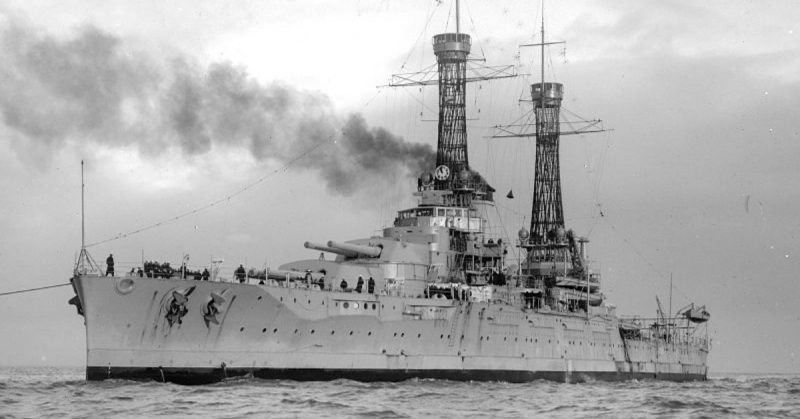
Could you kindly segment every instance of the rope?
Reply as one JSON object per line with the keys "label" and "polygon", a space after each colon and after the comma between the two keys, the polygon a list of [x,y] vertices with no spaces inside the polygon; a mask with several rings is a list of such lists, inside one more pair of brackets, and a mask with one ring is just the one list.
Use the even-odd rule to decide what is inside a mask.
{"label": "rope", "polygon": [[0,296],[4,296],[9,295],[29,292],[36,291],[53,288],[71,285],[71,283],[65,283],[61,284],[53,285],[41,287],[28,289],[13,291],[8,292],[0,293]]}

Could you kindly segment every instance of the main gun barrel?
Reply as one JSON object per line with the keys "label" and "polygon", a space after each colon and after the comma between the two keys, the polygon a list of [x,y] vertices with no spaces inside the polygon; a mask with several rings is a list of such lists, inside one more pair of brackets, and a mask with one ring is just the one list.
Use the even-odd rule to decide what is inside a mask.
{"label": "main gun barrel", "polygon": [[349,257],[354,257],[358,255],[357,252],[354,252],[342,249],[333,248],[328,246],[306,241],[303,246],[306,248],[343,255]]}
{"label": "main gun barrel", "polygon": [[318,272],[313,272],[291,271],[286,270],[270,269],[268,272],[267,276],[269,279],[282,280],[288,279],[295,280],[300,280],[305,279],[308,275],[313,280],[317,280],[324,275]]}
{"label": "main gun barrel", "polygon": [[382,252],[382,247],[378,246],[362,245],[332,241],[327,241],[327,247],[330,248],[353,253],[363,256],[370,257],[379,257]]}

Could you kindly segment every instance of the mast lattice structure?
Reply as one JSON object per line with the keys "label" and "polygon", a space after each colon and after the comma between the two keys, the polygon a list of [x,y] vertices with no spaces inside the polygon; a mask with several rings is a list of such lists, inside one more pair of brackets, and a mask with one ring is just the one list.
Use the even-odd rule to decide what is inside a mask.
{"label": "mast lattice structure", "polygon": [[532,244],[543,244],[554,239],[554,233],[560,229],[564,229],[564,220],[560,177],[559,156],[560,126],[559,122],[561,102],[563,97],[563,85],[559,83],[542,83],[531,84],[531,94],[534,105],[536,133],[536,146],[534,190],[530,230]]}
{"label": "mast lattice structure", "polygon": [[[468,177],[469,169],[466,124],[466,105],[465,101],[466,81],[466,64],[471,46],[471,40],[469,35],[456,32],[435,35],[433,39],[434,51],[437,58],[439,81],[439,107],[437,153],[436,189],[443,190],[459,189]],[[448,176],[441,172],[446,166]]]}
{"label": "mast lattice structure", "polygon": [[433,48],[437,61],[435,71],[430,67],[417,73],[394,74],[389,86],[416,86],[438,84],[439,88],[438,103],[438,129],[436,166],[433,176],[432,189],[448,192],[442,195],[442,205],[469,206],[473,198],[492,201],[494,189],[477,173],[470,169],[468,158],[468,146],[466,124],[466,83],[474,81],[483,81],[517,76],[512,65],[491,67],[487,66],[470,67],[469,56],[472,41],[470,36],[460,31],[460,4],[456,0],[456,31],[434,35],[433,40]]}

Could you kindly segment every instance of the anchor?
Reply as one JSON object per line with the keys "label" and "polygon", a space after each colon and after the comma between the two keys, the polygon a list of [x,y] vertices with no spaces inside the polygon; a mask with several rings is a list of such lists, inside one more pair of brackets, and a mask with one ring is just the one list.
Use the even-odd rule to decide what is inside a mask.
{"label": "anchor", "polygon": [[216,316],[222,311],[221,305],[225,303],[226,299],[220,294],[215,292],[210,292],[210,298],[206,305],[204,305],[202,310],[203,314],[203,318],[207,327],[209,327],[210,323],[214,324],[219,325],[219,321]]}
{"label": "anchor", "polygon": [[172,296],[167,305],[167,311],[166,318],[170,327],[172,327],[175,323],[182,324],[182,318],[187,314],[188,310],[186,304],[188,301],[188,297],[193,291],[195,288],[194,286],[182,292],[178,290],[172,290]]}

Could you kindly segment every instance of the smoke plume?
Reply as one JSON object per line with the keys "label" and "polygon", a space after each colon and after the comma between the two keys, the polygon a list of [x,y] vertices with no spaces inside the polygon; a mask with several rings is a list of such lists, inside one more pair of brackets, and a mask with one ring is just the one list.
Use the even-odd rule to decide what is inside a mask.
{"label": "smoke plume", "polygon": [[257,160],[294,161],[292,167],[316,171],[332,192],[348,195],[365,185],[419,174],[434,167],[435,155],[432,146],[407,142],[381,128],[369,128],[361,115],[340,115],[325,95],[298,89],[279,82],[261,83],[250,77],[244,68],[225,62],[202,66],[185,55],[162,61],[149,54],[131,50],[122,39],[90,26],[83,27],[68,39],[58,39],[12,19],[6,19],[0,27],[0,109],[4,130],[9,132],[18,155],[45,168],[53,154],[68,144],[88,142],[106,147],[136,147],[143,155],[156,156],[168,150],[180,150],[181,156],[195,159],[215,149],[244,148]]}

